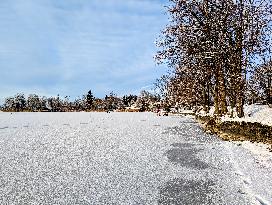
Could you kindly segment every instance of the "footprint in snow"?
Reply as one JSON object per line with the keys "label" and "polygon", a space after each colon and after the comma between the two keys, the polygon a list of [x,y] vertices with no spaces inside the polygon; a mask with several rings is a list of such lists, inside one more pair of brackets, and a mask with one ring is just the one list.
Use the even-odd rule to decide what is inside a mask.
{"label": "footprint in snow", "polygon": [[238,171],[234,173],[238,175],[240,176],[244,176],[244,175],[241,171]]}
{"label": "footprint in snow", "polygon": [[87,125],[89,123],[82,122],[79,124],[83,125]]}
{"label": "footprint in snow", "polygon": [[256,200],[262,205],[269,205],[270,203],[266,201],[266,200],[259,196],[255,196]]}
{"label": "footprint in snow", "polygon": [[4,127],[0,127],[0,129],[8,129],[10,127],[6,126]]}
{"label": "footprint in snow", "polygon": [[251,183],[247,180],[245,179],[243,180],[244,184],[249,185]]}

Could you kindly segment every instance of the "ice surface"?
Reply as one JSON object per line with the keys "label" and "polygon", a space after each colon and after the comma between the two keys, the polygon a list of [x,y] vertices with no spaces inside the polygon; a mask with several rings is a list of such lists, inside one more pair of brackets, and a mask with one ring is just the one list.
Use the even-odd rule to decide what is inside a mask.
{"label": "ice surface", "polygon": [[271,155],[259,150],[253,153],[251,145],[246,145],[239,146],[233,143],[222,141],[215,136],[205,134],[200,127],[193,119],[179,116],[162,117],[152,113],[81,113],[0,113],[0,131],[0,204],[123,204],[238,204],[252,204],[271,203],[272,194]]}

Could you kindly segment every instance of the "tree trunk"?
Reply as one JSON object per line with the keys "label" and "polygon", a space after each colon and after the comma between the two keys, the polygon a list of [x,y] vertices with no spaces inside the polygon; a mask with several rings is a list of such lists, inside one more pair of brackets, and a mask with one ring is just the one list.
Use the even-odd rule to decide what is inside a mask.
{"label": "tree trunk", "polygon": [[217,81],[216,85],[218,88],[219,105],[220,109],[220,114],[223,115],[227,113],[227,108],[226,97],[226,93],[225,78],[223,69],[222,64],[219,60],[218,62],[220,62],[218,66],[217,73]]}
{"label": "tree trunk", "polygon": [[242,79],[239,83],[239,89],[237,93],[237,100],[236,107],[237,115],[239,118],[244,117],[244,108],[243,110],[244,102],[244,94],[243,89],[244,91],[243,87],[244,87]]}
{"label": "tree trunk", "polygon": [[243,15],[244,5],[243,0],[240,0],[240,23],[241,25],[237,27],[237,96],[236,107],[237,115],[239,118],[244,117],[244,112],[243,108],[244,102],[244,89],[245,83],[243,79],[243,43],[244,27],[243,23],[244,13]]}
{"label": "tree trunk", "polygon": [[226,95],[226,89],[224,81],[224,77],[222,73],[220,75],[220,82],[219,80],[220,84],[219,82],[220,86],[219,88],[220,104],[221,114],[223,115],[227,113],[228,109],[227,111]]}
{"label": "tree trunk", "polygon": [[219,98],[218,94],[219,96],[218,85],[218,73],[215,73],[215,78],[214,93],[214,105],[215,109],[214,114],[217,115],[221,115],[221,111],[219,105]]}

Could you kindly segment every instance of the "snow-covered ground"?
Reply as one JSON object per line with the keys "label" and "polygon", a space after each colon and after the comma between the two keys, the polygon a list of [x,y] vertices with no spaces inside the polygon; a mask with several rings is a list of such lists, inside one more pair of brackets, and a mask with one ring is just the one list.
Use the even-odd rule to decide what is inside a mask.
{"label": "snow-covered ground", "polygon": [[272,204],[272,158],[271,153],[259,144],[225,142],[215,136],[204,133],[200,126],[191,117],[171,116],[165,117],[150,113],[82,113],[0,113],[0,204],[128,204],[160,204],[164,205],[175,204],[224,204],[241,205],[246,204],[267,205]]}
{"label": "snow-covered ground", "polygon": [[234,161],[234,165],[237,171],[236,173],[240,176],[243,181],[244,185],[244,191],[250,196],[257,201],[256,204],[267,205],[272,205],[272,186],[271,182],[272,178],[272,153],[268,151],[268,145],[261,143],[253,143],[246,141],[242,142],[231,142],[230,150],[233,154]]}

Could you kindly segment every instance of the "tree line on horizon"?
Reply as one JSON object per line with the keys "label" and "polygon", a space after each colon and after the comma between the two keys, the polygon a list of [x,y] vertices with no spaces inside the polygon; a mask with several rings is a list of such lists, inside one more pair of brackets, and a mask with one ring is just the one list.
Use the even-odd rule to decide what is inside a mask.
{"label": "tree line on horizon", "polygon": [[239,117],[244,117],[243,105],[259,102],[266,104],[272,104],[272,89],[271,85],[272,77],[271,43],[272,19],[272,1],[270,0],[194,0],[169,0],[168,13],[170,20],[157,42],[159,49],[155,57],[157,63],[166,63],[170,69],[168,74],[163,75],[156,83],[166,101],[173,105],[180,106],[197,106],[202,107],[204,111],[209,112],[210,107],[214,106],[215,110],[215,114],[220,116],[228,114],[233,115],[234,109]]}
{"label": "tree line on horizon", "polygon": [[14,112],[57,112],[90,111],[102,111],[116,110],[123,111],[127,108],[132,106],[137,107],[139,111],[151,111],[154,107],[156,103],[160,101],[160,97],[157,95],[150,92],[144,90],[138,95],[126,95],[119,97],[112,92],[108,95],[103,98],[95,98],[91,90],[88,93],[78,98],[73,101],[70,100],[68,96],[62,98],[58,95],[55,97],[50,97],[40,96],[36,94],[31,94],[26,97],[23,93],[19,93],[13,96],[6,98],[4,103],[1,107],[1,111]]}

